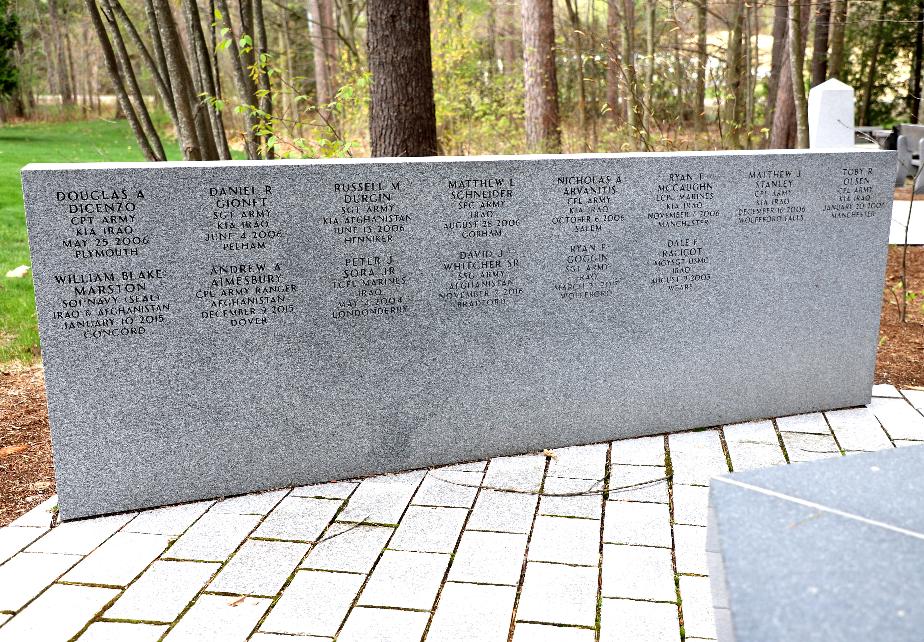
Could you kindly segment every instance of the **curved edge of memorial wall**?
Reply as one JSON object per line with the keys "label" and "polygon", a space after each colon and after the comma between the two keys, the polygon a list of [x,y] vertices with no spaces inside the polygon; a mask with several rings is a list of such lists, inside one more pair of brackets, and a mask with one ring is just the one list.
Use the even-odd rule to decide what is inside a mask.
{"label": "curved edge of memorial wall", "polygon": [[66,518],[282,486],[351,477],[868,402],[874,369],[892,195],[894,153],[789,151],[341,161],[191,163],[28,166],[23,181],[61,509]]}

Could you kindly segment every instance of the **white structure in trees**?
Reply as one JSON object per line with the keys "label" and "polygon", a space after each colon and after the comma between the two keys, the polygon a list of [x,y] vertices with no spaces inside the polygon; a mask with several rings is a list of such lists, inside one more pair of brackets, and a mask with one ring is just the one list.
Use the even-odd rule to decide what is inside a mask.
{"label": "white structure in trees", "polygon": [[836,79],[832,78],[812,88],[809,93],[808,108],[810,149],[854,147],[854,112],[855,98],[853,88]]}

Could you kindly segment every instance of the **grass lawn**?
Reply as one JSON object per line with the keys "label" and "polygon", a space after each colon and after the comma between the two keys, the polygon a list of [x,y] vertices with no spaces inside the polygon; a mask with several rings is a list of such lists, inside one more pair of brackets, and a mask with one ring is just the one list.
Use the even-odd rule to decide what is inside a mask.
{"label": "grass lawn", "polygon": [[[16,360],[31,362],[39,357],[33,286],[31,271],[23,279],[5,278],[6,272],[21,265],[31,265],[24,214],[20,178],[20,167],[32,162],[68,162],[143,161],[144,157],[139,151],[126,121],[86,121],[14,124],[0,127],[0,364]],[[170,159],[182,159],[178,148],[164,140]]]}

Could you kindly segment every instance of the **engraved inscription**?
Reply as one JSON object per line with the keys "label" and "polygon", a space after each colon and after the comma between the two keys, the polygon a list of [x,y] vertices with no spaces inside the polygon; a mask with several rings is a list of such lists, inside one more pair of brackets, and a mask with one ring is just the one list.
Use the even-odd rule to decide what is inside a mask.
{"label": "engraved inscription", "polygon": [[272,223],[272,188],[268,185],[230,185],[209,188],[208,192],[212,205],[212,214],[205,239],[225,251],[235,251],[244,252],[271,249],[273,241],[282,237],[282,231]]}
{"label": "engraved inscription", "polygon": [[609,240],[617,233],[625,219],[625,214],[615,211],[617,194],[623,181],[621,175],[570,175],[557,177],[555,189],[560,195],[558,210],[551,216],[552,225],[571,235],[572,239],[565,246],[560,257],[561,273],[554,287],[561,300],[569,301],[602,299],[611,296],[619,282],[610,254],[613,243]]}
{"label": "engraved inscription", "polygon": [[248,263],[220,264],[211,264],[206,285],[196,290],[195,297],[203,302],[206,307],[200,314],[201,318],[227,321],[230,326],[243,326],[266,325],[271,317],[294,313],[294,306],[291,295],[297,290],[297,285],[288,281],[280,263],[271,264],[259,262]]}
{"label": "engraved inscription", "polygon": [[521,226],[520,216],[510,206],[516,195],[514,179],[509,177],[448,178],[445,185],[449,198],[449,208],[441,227],[450,240],[463,240],[474,244],[465,244],[441,260],[441,271],[444,278],[444,286],[438,294],[439,299],[454,309],[505,306],[523,295],[520,257],[506,239]]}
{"label": "engraved inscription", "polygon": [[55,200],[67,215],[70,228],[60,244],[76,259],[85,259],[139,256],[149,243],[149,237],[140,231],[140,217],[139,206],[144,200],[143,190],[130,190],[122,188],[100,188],[63,191],[55,192]]}
{"label": "engraved inscription", "polygon": [[872,182],[874,171],[872,167],[847,167],[841,168],[834,201],[823,204],[822,211],[834,219],[866,218],[871,217],[886,207],[886,203],[873,198],[873,189]]}
{"label": "engraved inscription", "polygon": [[334,307],[330,311],[331,318],[340,320],[370,317],[390,317],[402,315],[411,309],[410,299],[405,290],[410,278],[391,248],[406,241],[412,216],[402,209],[402,186],[400,181],[377,181],[334,183],[331,189],[335,200],[334,213],[323,216],[322,223],[347,253],[338,253],[328,275],[328,282],[335,295]]}
{"label": "engraved inscription", "polygon": [[676,230],[684,236],[673,236],[660,239],[656,247],[656,253],[651,262],[653,269],[649,282],[649,286],[674,292],[679,292],[703,287],[711,281],[710,265],[711,261],[710,250],[701,239],[695,236],[696,230],[715,224],[719,217],[719,210],[715,208],[715,192],[714,179],[702,172],[669,173],[667,181],[657,184],[655,200],[660,209],[647,215],[648,221],[656,223],[657,229]]}
{"label": "engraved inscription", "polygon": [[747,225],[775,223],[799,223],[805,220],[806,206],[793,201],[795,197],[805,185],[801,169],[785,169],[749,170],[747,178],[750,189],[745,194],[754,198],[736,209],[735,219],[738,224]]}
{"label": "engraved inscription", "polygon": [[52,320],[66,331],[79,333],[86,339],[100,339],[145,334],[150,327],[163,324],[172,304],[164,298],[162,284],[165,274],[163,269],[140,269],[134,270],[55,274],[54,279],[56,283],[66,288],[67,294],[61,298],[52,313]]}

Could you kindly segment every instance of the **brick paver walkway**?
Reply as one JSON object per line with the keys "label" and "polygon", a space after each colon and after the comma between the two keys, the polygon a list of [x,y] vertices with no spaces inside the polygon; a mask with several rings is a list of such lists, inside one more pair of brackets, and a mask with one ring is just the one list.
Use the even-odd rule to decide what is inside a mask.
{"label": "brick paver walkway", "polygon": [[68,523],[51,528],[53,499],[0,530],[0,641],[228,642],[381,641],[589,642],[698,640],[715,638],[704,548],[708,481],[715,474],[924,442],[924,391],[900,391],[879,385],[868,407],[725,426],[720,428],[556,450],[553,457],[536,454],[209,501]]}

